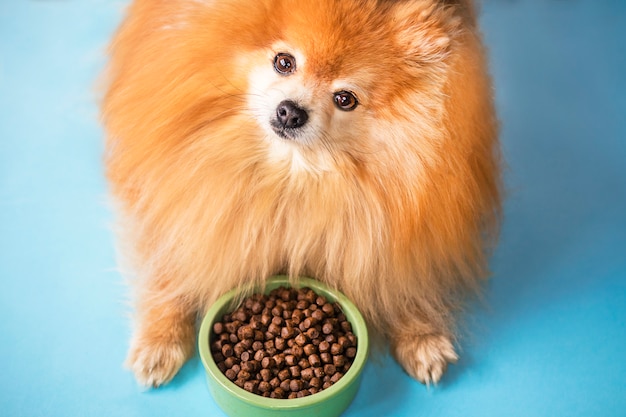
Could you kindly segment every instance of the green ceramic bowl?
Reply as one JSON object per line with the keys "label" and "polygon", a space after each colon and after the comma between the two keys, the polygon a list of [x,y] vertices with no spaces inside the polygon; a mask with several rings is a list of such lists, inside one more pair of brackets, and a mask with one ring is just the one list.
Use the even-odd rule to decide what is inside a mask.
{"label": "green ceramic bowl", "polygon": [[[210,335],[213,324],[221,319],[223,315],[235,309],[234,300],[238,293],[236,290],[230,291],[214,303],[202,321],[199,334],[199,349],[201,358],[207,374],[208,387],[215,401],[228,416],[278,417],[282,416],[297,417],[331,417],[338,416],[349,406],[357,392],[369,349],[367,329],[363,318],[354,304],[341,293],[326,286],[318,281],[302,277],[299,282],[299,287],[309,287],[332,302],[338,302],[347,318],[352,324],[353,332],[357,337],[357,354],[349,371],[334,385],[311,396],[293,399],[277,399],[267,398],[245,391],[226,378],[218,368],[210,352]],[[265,293],[281,286],[290,287],[289,280],[286,276],[277,276],[269,279],[264,289]]]}

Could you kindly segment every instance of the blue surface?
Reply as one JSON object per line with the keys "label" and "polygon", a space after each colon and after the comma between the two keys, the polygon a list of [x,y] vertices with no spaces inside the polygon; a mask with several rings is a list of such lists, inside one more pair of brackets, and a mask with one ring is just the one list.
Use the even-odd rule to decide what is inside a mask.
{"label": "blue surface", "polygon": [[[486,1],[481,17],[490,51],[501,120],[508,192],[501,243],[492,260],[493,279],[487,289],[485,306],[471,316],[460,363],[449,370],[440,386],[427,388],[409,379],[388,357],[366,369],[361,391],[345,416],[508,416],[626,416],[626,120],[626,1],[512,1]],[[199,359],[190,361],[169,387],[142,392],[122,365],[130,333],[123,281],[115,269],[112,232],[101,163],[102,141],[94,83],[105,61],[103,54],[107,40],[120,18],[125,1],[99,0],[32,1],[0,0],[0,389],[0,414],[8,416],[222,416],[208,393]]]}

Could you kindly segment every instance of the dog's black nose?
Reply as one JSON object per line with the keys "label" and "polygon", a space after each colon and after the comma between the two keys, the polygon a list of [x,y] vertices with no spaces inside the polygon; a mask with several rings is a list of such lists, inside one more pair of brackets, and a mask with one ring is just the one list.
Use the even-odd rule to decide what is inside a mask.
{"label": "dog's black nose", "polygon": [[307,111],[300,107],[294,102],[290,100],[283,100],[277,107],[276,113],[278,122],[282,128],[298,128],[304,125],[308,119],[308,115]]}

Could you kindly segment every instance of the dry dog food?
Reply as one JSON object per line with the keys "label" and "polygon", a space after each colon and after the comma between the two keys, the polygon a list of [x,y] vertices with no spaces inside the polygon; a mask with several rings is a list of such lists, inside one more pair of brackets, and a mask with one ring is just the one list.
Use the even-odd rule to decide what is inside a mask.
{"label": "dry dog food", "polygon": [[267,294],[255,294],[243,301],[241,307],[222,317],[222,321],[214,324],[211,339],[211,352],[218,367],[227,378],[243,389],[265,397],[278,398],[297,398],[314,394],[333,385],[348,371],[356,355],[357,340],[348,321],[337,303],[331,303],[309,288],[296,289],[281,287]]}

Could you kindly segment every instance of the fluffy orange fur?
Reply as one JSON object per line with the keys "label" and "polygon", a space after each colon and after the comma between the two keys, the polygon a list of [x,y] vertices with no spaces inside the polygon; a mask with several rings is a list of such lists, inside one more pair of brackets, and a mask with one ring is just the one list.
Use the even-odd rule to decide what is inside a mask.
{"label": "fluffy orange fur", "polygon": [[[389,340],[393,354],[408,373],[424,383],[438,382],[448,362],[455,361],[455,319],[467,296],[477,293],[487,272],[487,254],[496,233],[500,207],[497,129],[489,77],[471,3],[428,0],[253,0],[135,0],[112,44],[107,93],[102,108],[108,134],[106,164],[112,193],[119,205],[120,239],[136,292],[136,327],[127,362],[141,383],[157,386],[170,380],[194,350],[195,320],[222,293],[277,273],[312,276],[341,290],[359,306],[372,329]],[[254,107],[268,90],[258,88],[251,74],[273,73],[272,55],[297,49],[298,67],[292,77],[304,92],[300,100],[311,104],[319,136],[301,142],[278,139],[264,130],[261,107]],[[345,82],[360,100],[354,112],[342,112],[333,106],[332,93],[338,82]],[[280,86],[287,78],[271,74]]]}

